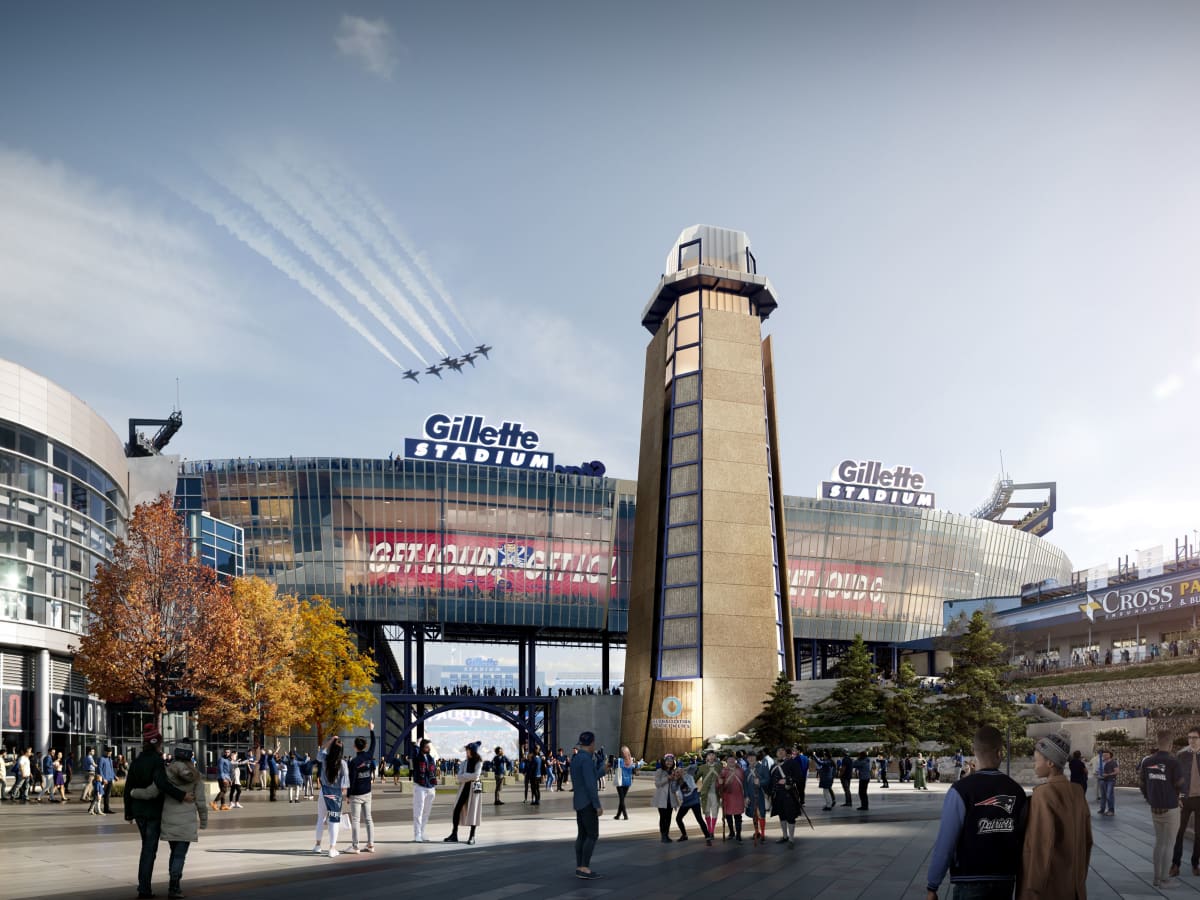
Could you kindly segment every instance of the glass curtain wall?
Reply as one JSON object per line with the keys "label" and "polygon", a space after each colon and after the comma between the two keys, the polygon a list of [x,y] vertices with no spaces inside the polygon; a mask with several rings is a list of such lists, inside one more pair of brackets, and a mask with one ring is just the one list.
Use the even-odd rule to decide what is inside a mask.
{"label": "glass curtain wall", "polygon": [[973,517],[941,511],[790,497],[784,500],[789,556],[790,599],[796,638],[850,640],[860,632],[867,641],[900,642],[941,634],[943,600],[1016,595],[1024,584],[1053,577],[1066,584],[1072,575],[1070,561],[1061,550],[1033,535]]}
{"label": "glass curtain wall", "polygon": [[[284,590],[303,596],[322,594],[335,602],[350,619],[381,621],[429,621],[602,630],[607,624],[625,626],[628,602],[628,574],[620,562],[619,524],[623,509],[632,528],[632,497],[618,499],[615,481],[603,478],[425,461],[321,458],[311,459],[194,462],[186,464],[181,481],[198,478],[205,511],[244,530],[246,573],[274,580]],[[626,554],[631,534],[624,535]]]}
{"label": "glass curtain wall", "polygon": [[0,422],[0,617],[80,633],[85,623],[85,599],[99,563],[110,558],[116,539],[123,535],[128,512],[125,492],[95,463],[78,453],[14,423]]}

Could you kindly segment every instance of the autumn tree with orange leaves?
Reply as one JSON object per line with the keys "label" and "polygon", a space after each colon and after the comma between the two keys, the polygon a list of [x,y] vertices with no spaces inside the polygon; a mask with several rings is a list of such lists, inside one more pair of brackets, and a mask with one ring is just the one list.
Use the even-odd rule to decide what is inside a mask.
{"label": "autumn tree with orange leaves", "polygon": [[224,632],[228,657],[226,669],[201,688],[203,721],[209,726],[234,732],[248,730],[265,747],[267,734],[287,733],[292,727],[308,722],[311,709],[307,688],[296,675],[296,658],[301,626],[300,605],[295,596],[278,593],[276,586],[260,578],[236,578],[232,584],[232,601],[238,612],[238,623]]}
{"label": "autumn tree with orange leaves", "polygon": [[367,725],[366,710],[375,704],[371,686],[377,676],[377,664],[369,651],[360,651],[353,633],[347,628],[344,616],[324,597],[315,595],[300,603],[300,636],[294,663],[297,673],[307,689],[311,723],[318,733],[318,743],[322,743],[327,735]]}
{"label": "autumn tree with orange leaves", "polygon": [[90,689],[107,701],[140,700],[151,711],[159,728],[169,695],[182,690],[200,691],[232,663],[226,651],[226,636],[239,618],[228,587],[217,579],[216,573],[193,557],[184,522],[172,507],[169,495],[163,493],[154,501],[137,506],[129,522],[127,536],[115,543],[112,561],[100,564],[87,598],[88,618],[87,632],[76,649],[74,667],[88,679]]}

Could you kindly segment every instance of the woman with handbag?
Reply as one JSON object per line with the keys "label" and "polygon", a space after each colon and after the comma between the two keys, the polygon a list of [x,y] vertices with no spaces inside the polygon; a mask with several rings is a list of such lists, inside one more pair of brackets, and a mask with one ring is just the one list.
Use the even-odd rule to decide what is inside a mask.
{"label": "woman with handbag", "polygon": [[459,791],[452,817],[453,828],[452,833],[443,841],[449,843],[458,842],[458,830],[460,825],[470,827],[470,832],[467,842],[470,846],[474,844],[476,829],[481,822],[483,786],[481,780],[483,760],[478,751],[482,742],[476,741],[465,746],[466,758],[459,766],[457,776]]}
{"label": "woman with handbag", "polygon": [[662,759],[654,774],[655,791],[654,796],[654,806],[659,810],[659,826],[662,843],[671,843],[670,826],[672,815],[672,810],[678,806],[679,799],[674,775],[676,770],[676,761],[673,754],[668,753]]}
{"label": "woman with handbag", "polygon": [[316,842],[312,851],[320,854],[323,829],[328,823],[329,837],[329,858],[338,856],[336,845],[341,819],[343,804],[349,790],[349,773],[347,764],[343,757],[344,749],[339,737],[334,735],[327,742],[325,746],[318,754],[317,766],[319,786],[318,815],[316,825]]}

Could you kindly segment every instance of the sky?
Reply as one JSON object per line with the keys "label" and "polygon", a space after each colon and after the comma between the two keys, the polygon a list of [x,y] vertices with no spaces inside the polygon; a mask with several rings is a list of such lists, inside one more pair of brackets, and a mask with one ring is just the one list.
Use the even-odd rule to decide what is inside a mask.
{"label": "sky", "polygon": [[[635,478],[646,333],[639,319],[680,230],[698,222],[743,230],[780,300],[764,331],[775,340],[784,492],[809,496],[842,458],[875,459],[923,471],[940,508],[966,513],[985,500],[1002,466],[1016,481],[1057,481],[1059,512],[1051,538],[1080,569],[1198,534],[1195,395],[1200,376],[1198,117],[1200,5],[1189,2],[930,3],[511,3],[5,4],[0,9],[0,356],[27,365],[85,399],[121,432],[128,416],[165,416],[179,397],[186,424],[169,449],[191,458],[306,455],[387,456],[437,411],[525,421],[561,463],[601,459],[613,476]],[[476,369],[410,383],[400,373],[485,341],[496,349]]]}

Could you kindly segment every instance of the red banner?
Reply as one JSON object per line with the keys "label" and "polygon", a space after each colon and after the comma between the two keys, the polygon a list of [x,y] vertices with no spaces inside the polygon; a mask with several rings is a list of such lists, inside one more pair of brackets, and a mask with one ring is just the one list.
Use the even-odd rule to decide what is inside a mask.
{"label": "red banner", "polygon": [[595,543],[565,540],[541,541],[524,537],[511,540],[495,536],[454,534],[440,535],[434,532],[399,531],[370,533],[371,547],[367,570],[370,583],[411,587],[418,586],[434,591],[481,590],[501,596],[506,593],[525,594],[542,592],[547,583],[551,593],[586,595],[599,600],[607,597],[613,566],[607,546]]}
{"label": "red banner", "polygon": [[788,559],[790,605],[795,609],[814,609],[823,613],[859,614],[869,616],[877,614],[886,601],[885,568],[850,562]]}

